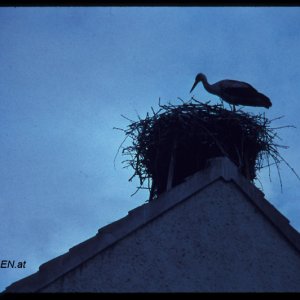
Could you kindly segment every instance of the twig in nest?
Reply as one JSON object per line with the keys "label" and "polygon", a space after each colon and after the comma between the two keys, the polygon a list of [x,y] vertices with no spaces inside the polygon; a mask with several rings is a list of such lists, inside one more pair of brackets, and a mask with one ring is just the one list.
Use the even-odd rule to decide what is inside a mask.
{"label": "twig in nest", "polygon": [[[203,168],[208,159],[218,156],[226,156],[239,166],[242,173],[250,180],[254,180],[258,171],[267,166],[269,170],[269,177],[271,181],[270,165],[275,164],[282,189],[282,182],[280,174],[279,165],[282,161],[289,167],[300,181],[300,178],[293,168],[287,163],[279,153],[278,149],[287,147],[277,143],[275,139],[280,139],[275,130],[283,128],[292,127],[291,125],[271,128],[271,121],[266,118],[264,113],[256,115],[244,112],[240,109],[232,111],[226,109],[220,104],[210,105],[209,101],[205,103],[199,101],[193,97],[187,102],[178,97],[182,105],[161,104],[160,99],[158,112],[151,107],[152,117],[148,112],[144,120],[138,116],[139,121],[134,121],[122,115],[130,123],[125,130],[116,127],[127,135],[118,149],[116,157],[122,147],[122,155],[131,157],[124,161],[125,167],[130,167],[135,171],[129,180],[138,177],[140,184],[136,192],[142,189],[148,189],[150,193],[150,201],[156,198],[166,189],[171,151],[170,147],[176,138],[178,145],[175,151],[176,162],[173,177],[176,184],[180,183],[186,177]],[[131,145],[123,146],[128,136],[131,140]],[[273,119],[278,120],[284,116]]]}

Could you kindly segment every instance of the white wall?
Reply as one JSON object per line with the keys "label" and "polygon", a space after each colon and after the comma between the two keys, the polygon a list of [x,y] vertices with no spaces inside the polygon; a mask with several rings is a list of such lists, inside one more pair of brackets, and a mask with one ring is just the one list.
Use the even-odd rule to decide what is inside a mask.
{"label": "white wall", "polygon": [[233,184],[219,180],[189,199],[180,204],[91,259],[79,267],[71,271],[42,290],[44,292],[150,292],[173,291],[183,292],[202,291],[300,291],[300,254],[246,198]]}

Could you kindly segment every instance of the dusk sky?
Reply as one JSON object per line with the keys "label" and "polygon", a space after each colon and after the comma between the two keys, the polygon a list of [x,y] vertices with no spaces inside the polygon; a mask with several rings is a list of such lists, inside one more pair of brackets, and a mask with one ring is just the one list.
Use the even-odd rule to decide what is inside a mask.
{"label": "dusk sky", "polygon": [[[36,272],[41,264],[68,251],[73,246],[95,235],[98,229],[126,215],[128,211],[144,203],[149,197],[145,190],[132,197],[138,182],[127,182],[133,171],[122,167],[122,157],[118,155],[114,169],[114,157],[125,135],[112,127],[124,128],[130,123],[120,115],[135,119],[158,107],[158,98],[163,103],[181,104],[177,97],[190,100],[189,92],[197,73],[203,72],[211,83],[224,79],[234,79],[248,82],[271,99],[273,105],[270,109],[243,107],[244,112],[265,113],[267,118],[272,119],[284,115],[282,119],[273,122],[274,127],[293,124],[297,127],[278,130],[283,145],[288,145],[290,149],[281,149],[280,153],[300,175],[300,7],[292,7],[123,7],[7,8],[1,7],[0,12],[0,144],[0,208],[1,218],[0,241],[0,259],[26,261],[26,269],[10,269],[0,268],[0,290],[17,280]],[[296,229],[300,231],[300,182],[287,166],[282,163],[280,169],[283,187],[281,191],[276,168],[271,168],[271,182],[266,168],[258,175],[266,198],[287,217]],[[192,93],[199,100],[219,104],[218,97],[208,94],[200,83]]]}

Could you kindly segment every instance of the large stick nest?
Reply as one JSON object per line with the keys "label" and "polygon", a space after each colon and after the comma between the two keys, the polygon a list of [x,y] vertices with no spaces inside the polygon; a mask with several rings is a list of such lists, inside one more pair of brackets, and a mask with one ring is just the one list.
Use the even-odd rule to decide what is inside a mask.
{"label": "large stick nest", "polygon": [[278,165],[282,160],[286,162],[278,152],[279,147],[287,148],[274,142],[277,135],[274,128],[270,128],[271,122],[262,114],[254,115],[241,110],[235,111],[226,110],[222,105],[211,105],[203,103],[193,99],[180,105],[159,105],[159,109],[156,113],[152,108],[152,117],[147,113],[146,118],[135,121],[127,119],[131,122],[124,131],[127,138],[131,138],[132,144],[122,148],[122,154],[128,158],[124,162],[126,167],[133,167],[134,175],[128,180],[131,181],[136,175],[141,183],[137,190],[145,188],[150,190],[150,200],[156,198],[166,190],[167,182],[170,175],[170,162],[172,156],[174,161],[174,168],[172,184],[173,186],[181,182],[188,176],[205,167],[208,160],[214,157],[226,156],[237,165],[243,175],[251,181],[255,179],[258,171],[264,167],[275,163],[280,177]]}

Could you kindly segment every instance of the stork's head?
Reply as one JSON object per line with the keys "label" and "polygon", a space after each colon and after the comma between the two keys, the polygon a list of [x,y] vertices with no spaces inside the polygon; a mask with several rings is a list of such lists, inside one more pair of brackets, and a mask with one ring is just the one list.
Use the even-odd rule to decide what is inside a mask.
{"label": "stork's head", "polygon": [[199,82],[207,80],[205,75],[203,73],[199,73],[199,75],[198,73],[195,79],[195,81],[190,91],[190,94]]}

